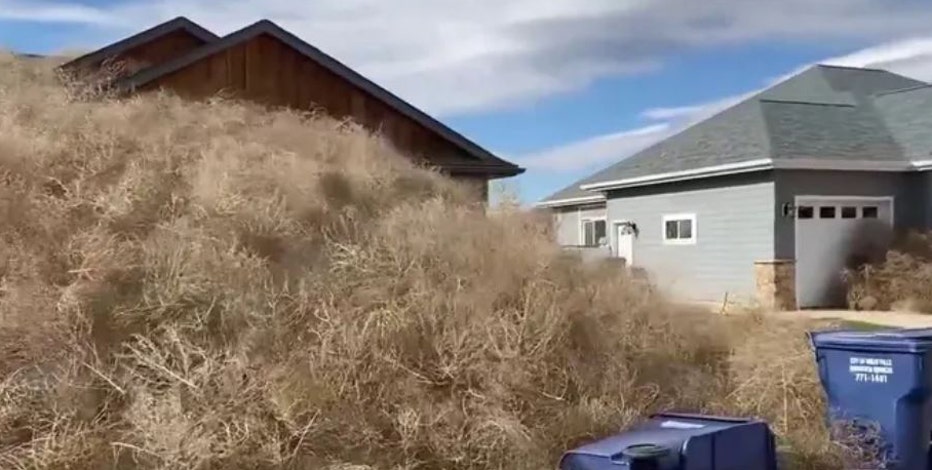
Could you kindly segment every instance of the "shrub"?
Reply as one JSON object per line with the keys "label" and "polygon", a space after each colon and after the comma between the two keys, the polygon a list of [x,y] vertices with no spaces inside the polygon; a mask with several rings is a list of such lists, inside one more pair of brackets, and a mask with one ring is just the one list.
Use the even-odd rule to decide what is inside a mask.
{"label": "shrub", "polygon": [[882,260],[861,265],[847,272],[848,292],[849,303],[853,308],[869,310],[883,310],[900,309],[928,313],[932,313],[932,239],[929,234],[912,232],[908,234],[896,243]]}

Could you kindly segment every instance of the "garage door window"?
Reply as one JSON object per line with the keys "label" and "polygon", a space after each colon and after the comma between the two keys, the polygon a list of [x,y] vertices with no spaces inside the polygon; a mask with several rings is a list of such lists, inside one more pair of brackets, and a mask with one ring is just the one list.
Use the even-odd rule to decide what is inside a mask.
{"label": "garage door window", "polygon": [[696,218],[695,214],[677,214],[673,215],[667,215],[663,217],[663,222],[664,244],[694,244],[696,240]]}
{"label": "garage door window", "polygon": [[840,217],[842,219],[876,219],[880,216],[878,206],[874,205],[858,206],[811,206],[801,205],[797,207],[796,216],[799,219],[811,219],[815,218],[822,219],[835,219]]}

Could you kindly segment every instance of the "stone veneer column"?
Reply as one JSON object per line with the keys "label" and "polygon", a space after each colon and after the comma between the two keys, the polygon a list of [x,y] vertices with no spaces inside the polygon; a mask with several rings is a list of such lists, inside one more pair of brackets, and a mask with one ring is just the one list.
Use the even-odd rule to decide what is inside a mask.
{"label": "stone veneer column", "polygon": [[770,260],[755,262],[755,270],[757,299],[761,306],[770,310],[796,310],[795,273],[795,260]]}

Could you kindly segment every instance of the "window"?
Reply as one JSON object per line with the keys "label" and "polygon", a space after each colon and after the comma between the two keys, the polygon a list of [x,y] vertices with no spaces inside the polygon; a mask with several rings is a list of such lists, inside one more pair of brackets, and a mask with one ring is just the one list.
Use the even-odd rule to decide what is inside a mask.
{"label": "window", "polygon": [[845,206],[841,208],[841,215],[842,219],[857,219],[857,207],[851,206]]}
{"label": "window", "polygon": [[797,210],[797,217],[801,219],[812,219],[814,215],[814,208],[811,206],[799,206]]}
{"label": "window", "polygon": [[836,207],[832,206],[823,206],[819,208],[819,219],[834,219],[836,216]]}
{"label": "window", "polygon": [[878,218],[878,206],[863,206],[862,209],[862,218],[867,219],[874,219]]}
{"label": "window", "polygon": [[668,215],[663,217],[663,223],[664,243],[669,244],[694,244],[696,239],[696,218],[695,214],[679,214],[675,215]]}
{"label": "window", "polygon": [[591,247],[599,246],[603,243],[606,236],[606,221],[602,219],[586,220],[585,218],[582,222],[583,245]]}

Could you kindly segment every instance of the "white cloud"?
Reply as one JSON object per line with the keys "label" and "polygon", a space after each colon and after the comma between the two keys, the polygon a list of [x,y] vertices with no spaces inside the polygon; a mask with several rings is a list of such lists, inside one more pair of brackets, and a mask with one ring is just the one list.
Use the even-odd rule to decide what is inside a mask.
{"label": "white cloud", "polygon": [[702,109],[702,106],[696,105],[689,105],[691,106],[669,107],[665,107],[649,108],[641,113],[641,117],[651,120],[663,120],[674,119],[692,115],[696,113]]}
{"label": "white cloud", "polygon": [[[595,170],[618,161],[649,145],[669,136],[685,127],[705,119],[757,93],[766,87],[787,79],[815,64],[805,64],[788,73],[768,79],[762,88],[705,102],[673,107],[650,108],[641,112],[640,117],[657,123],[647,128],[618,132],[586,139],[516,159],[532,168],[536,166],[542,170],[557,171],[587,169]],[[886,43],[837,57],[828,58],[817,63],[841,66],[879,68],[924,81],[932,81],[932,37],[916,37]],[[664,127],[662,132],[641,133],[642,129],[650,129]],[[598,158],[586,158],[585,155],[598,155]]]}
{"label": "white cloud", "polygon": [[442,115],[483,111],[527,103],[559,93],[582,89],[601,77],[641,73],[660,67],[668,56],[683,50],[764,40],[798,39],[832,41],[854,39],[881,42],[906,34],[921,34],[932,21],[932,6],[923,2],[904,2],[891,9],[888,0],[704,0],[431,0],[265,0],[228,0],[219,9],[213,0],[121,0],[99,9],[70,1],[0,0],[0,19],[96,24],[105,27],[112,39],[177,15],[185,15],[223,35],[261,18],[272,19],[429,112]]}
{"label": "white cloud", "polygon": [[665,121],[672,126],[683,126],[697,122],[707,118],[751,96],[755,92],[730,96],[706,102],[678,107],[666,107],[650,108],[640,113],[641,117],[653,120]]}
{"label": "white cloud", "polygon": [[823,63],[834,65],[879,68],[887,70],[924,81],[932,81],[932,36],[918,37],[886,43],[878,46],[865,49],[843,56],[827,59]]}
{"label": "white cloud", "polygon": [[26,3],[15,1],[8,1],[0,0],[0,19],[19,21],[34,21],[52,23],[74,23],[107,24],[111,17],[99,9],[79,4],[66,4],[48,3],[37,1]]}
{"label": "white cloud", "polygon": [[631,130],[603,135],[561,146],[543,152],[515,159],[527,166],[531,170],[543,170],[554,171],[575,170],[610,163],[618,160],[619,156],[633,153],[671,134],[671,126],[667,123],[659,123]]}

